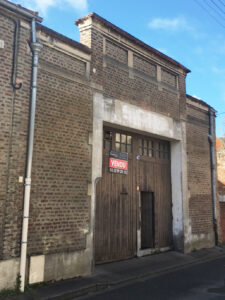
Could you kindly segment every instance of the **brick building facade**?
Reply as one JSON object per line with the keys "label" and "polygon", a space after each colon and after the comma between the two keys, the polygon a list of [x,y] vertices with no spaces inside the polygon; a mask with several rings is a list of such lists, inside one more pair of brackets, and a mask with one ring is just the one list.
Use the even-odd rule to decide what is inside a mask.
{"label": "brick building facade", "polygon": [[[24,190],[24,182],[26,163],[32,69],[31,32],[31,19],[36,18],[36,27],[37,37],[42,45],[42,49],[39,54],[36,111],[32,172],[32,180],[27,248],[27,266],[26,279],[28,283],[62,279],[89,274],[94,270],[95,258],[96,214],[99,184],[103,177],[104,135],[106,126],[115,131],[126,132],[127,136],[140,136],[159,141],[154,143],[158,145],[164,141],[169,142],[170,152],[169,158],[171,171],[168,176],[170,184],[171,229],[172,243],[166,247],[157,246],[157,252],[173,248],[186,252],[215,245],[215,234],[213,224],[213,213],[211,179],[210,147],[208,139],[209,129],[209,111],[216,112],[204,102],[186,95],[185,78],[189,70],[174,60],[154,49],[94,13],[76,21],[81,35],[80,44],[40,24],[41,20],[35,13],[4,0],[0,4],[1,8],[0,19],[1,28],[0,73],[1,96],[0,101],[1,125],[0,136],[0,176],[1,180],[0,191],[0,288],[13,288],[19,271]],[[141,228],[134,224],[136,249],[133,254],[140,256],[154,252],[154,249],[142,249],[141,244]],[[135,187],[133,194],[140,198],[141,186],[134,183]],[[218,223],[218,202],[216,198],[215,209]],[[126,175],[114,174],[119,178],[123,181]],[[160,229],[160,211],[156,224]],[[157,191],[151,191],[157,202]],[[136,161],[131,172],[135,175]],[[136,156],[139,161],[145,154]],[[150,157],[149,163],[154,164]]]}

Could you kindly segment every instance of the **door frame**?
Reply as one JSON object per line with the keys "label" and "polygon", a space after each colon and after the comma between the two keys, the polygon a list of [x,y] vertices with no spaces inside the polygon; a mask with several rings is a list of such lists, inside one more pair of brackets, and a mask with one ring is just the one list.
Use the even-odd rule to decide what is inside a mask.
{"label": "door frame", "polygon": [[[185,244],[188,244],[188,238],[191,228],[189,224],[188,192],[187,183],[187,164],[186,141],[186,125],[185,121],[179,121],[175,120],[170,117],[154,112],[143,109],[139,107],[116,99],[106,98],[100,93],[94,93],[93,102],[93,132],[89,138],[92,148],[92,171],[91,194],[91,204],[90,229],[87,235],[87,250],[92,261],[92,265],[94,265],[94,240],[96,196],[96,184],[102,176],[102,159],[103,127],[108,126],[115,128],[119,128],[126,131],[131,131],[145,135],[149,134],[157,138],[171,140],[171,172],[172,194],[172,206],[173,223],[172,227],[174,248],[179,251],[184,251]],[[138,232],[138,239],[140,239],[140,232]],[[140,249],[140,244],[137,248]]]}

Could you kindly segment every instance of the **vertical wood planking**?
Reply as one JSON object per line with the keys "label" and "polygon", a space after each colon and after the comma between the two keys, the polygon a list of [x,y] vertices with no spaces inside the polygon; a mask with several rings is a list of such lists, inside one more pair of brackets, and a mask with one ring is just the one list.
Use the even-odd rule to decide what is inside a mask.
{"label": "vertical wood planking", "polygon": [[[101,263],[129,258],[136,255],[137,239],[137,228],[140,228],[140,223],[139,193],[144,192],[151,192],[154,199],[154,207],[147,207],[142,209],[142,215],[145,209],[154,212],[154,232],[149,233],[154,236],[154,241],[147,240],[146,244],[156,247],[163,247],[170,246],[172,242],[172,219],[171,196],[170,159],[161,159],[157,157],[153,157],[141,156],[140,160],[135,159],[138,153],[138,143],[139,135],[132,134],[133,142],[133,153],[129,153],[128,166],[128,175],[109,173],[108,166],[109,153],[104,151],[103,160],[103,177],[98,183],[96,189],[96,215],[95,238],[95,259],[96,263]],[[151,231],[150,226],[147,230]],[[139,191],[136,190],[139,185]],[[115,142],[115,135],[113,138]]]}

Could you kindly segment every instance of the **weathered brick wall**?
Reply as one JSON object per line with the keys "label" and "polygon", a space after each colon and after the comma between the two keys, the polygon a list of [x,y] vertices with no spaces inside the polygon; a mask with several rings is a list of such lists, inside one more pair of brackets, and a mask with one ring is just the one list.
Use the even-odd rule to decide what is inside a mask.
{"label": "weathered brick wall", "polygon": [[[86,67],[80,68],[85,63],[79,62],[67,55],[52,48],[45,46],[40,54],[40,66],[38,76],[38,88],[33,165],[31,206],[30,217],[28,249],[29,254],[50,253],[84,249],[86,240],[85,233],[89,228],[89,212],[90,198],[87,194],[88,184],[91,180],[91,147],[88,143],[88,132],[92,131],[92,109],[91,92],[86,82],[82,83],[75,82],[73,78],[82,77]],[[68,78],[68,69],[74,73],[69,72],[71,78]],[[60,67],[60,75],[57,67]]]}
{"label": "weathered brick wall", "polygon": [[[78,58],[45,46],[40,55],[38,75],[37,109],[36,113],[34,155],[33,162],[30,219],[29,218],[28,250],[29,254],[58,252],[85,248],[85,235],[89,228],[89,212],[90,198],[87,194],[88,183],[91,179],[91,147],[88,143],[88,132],[92,131],[92,97],[86,76],[86,63]],[[0,82],[1,86],[0,101],[0,111],[1,115],[0,130],[0,182],[0,259],[7,259],[19,256],[20,252],[23,200],[24,184],[19,182],[19,176],[25,176],[26,154],[29,113],[32,54],[27,41],[30,40],[30,29],[20,26],[18,33],[17,77],[24,83],[21,89],[14,92],[10,82],[12,62],[14,25],[12,21],[0,15],[1,38],[5,43],[4,49],[0,49]],[[10,15],[16,20],[16,16]]]}
{"label": "weathered brick wall", "polygon": [[[19,176],[24,176],[25,168],[27,137],[29,107],[30,87],[31,63],[32,55],[27,51],[29,47],[26,41],[30,39],[30,34],[29,30],[19,26],[18,36],[17,77],[21,79],[23,83],[22,88],[14,92],[10,82],[12,63],[14,25],[8,17],[9,16],[18,21],[15,15],[6,13],[4,17],[0,15],[1,38],[5,43],[4,49],[0,49],[0,83],[1,87],[0,100],[0,112],[1,118],[0,127],[0,147],[1,151],[0,160],[0,228],[0,255],[1,259],[6,259],[17,256],[20,250],[22,212],[23,198],[23,183],[18,183]],[[0,13],[5,13],[3,9]]]}
{"label": "weathered brick wall", "polygon": [[[104,96],[115,98],[154,111],[168,115],[176,119],[180,119],[180,116],[185,117],[185,97],[186,93],[185,88],[185,76],[177,71],[177,77],[165,68],[171,68],[175,70],[174,66],[170,63],[164,60],[157,58],[164,66],[161,73],[162,79],[159,83],[157,79],[156,63],[152,54],[150,59],[143,56],[137,51],[133,51],[133,65],[129,66],[128,52],[129,48],[117,41],[113,41],[103,33],[93,27],[92,29],[81,30],[81,42],[87,45],[91,45],[92,53],[91,80],[103,86]],[[93,73],[93,68],[95,69]]]}
{"label": "weathered brick wall", "polygon": [[204,234],[211,233],[213,229],[212,220],[212,207],[211,184],[210,154],[210,147],[208,139],[209,129],[209,119],[208,112],[188,104],[187,109],[187,136],[188,178],[189,200],[189,207],[192,231],[193,234]]}

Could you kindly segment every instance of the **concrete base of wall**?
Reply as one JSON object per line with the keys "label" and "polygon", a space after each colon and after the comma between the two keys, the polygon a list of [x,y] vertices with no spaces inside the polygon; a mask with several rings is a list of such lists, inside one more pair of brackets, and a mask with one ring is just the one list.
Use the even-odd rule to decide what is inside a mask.
{"label": "concrete base of wall", "polygon": [[[29,277],[28,281],[30,285],[31,284],[37,283],[45,281],[66,279],[81,276],[89,275],[92,271],[92,257],[91,253],[90,248],[85,250],[73,252],[66,252],[53,254],[33,256],[30,257],[30,264],[27,263],[27,271],[26,273]],[[16,288],[17,276],[19,273],[20,258],[10,259],[11,260],[0,261],[0,290],[7,289],[12,289]]]}
{"label": "concrete base of wall", "polygon": [[215,246],[215,237],[214,232],[210,232],[212,233],[204,234],[192,234],[191,236],[191,240],[187,245],[186,243],[185,251],[183,252],[188,253],[192,251],[197,250],[198,250],[206,248],[211,248]]}
{"label": "concrete base of wall", "polygon": [[15,258],[15,259],[6,260],[4,261],[0,261],[0,290],[7,289],[14,289],[16,286],[16,282],[17,276],[19,272],[19,262],[20,262],[19,258]]}
{"label": "concrete base of wall", "polygon": [[67,253],[67,252],[62,253],[50,254],[46,255],[32,256],[30,259],[29,280],[29,284],[31,284],[45,281],[66,279],[75,277],[88,275],[91,274],[92,265],[90,257],[90,251],[86,249],[81,251],[71,252]]}

